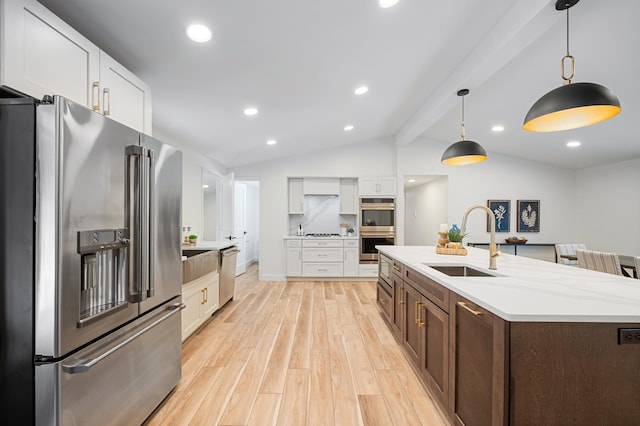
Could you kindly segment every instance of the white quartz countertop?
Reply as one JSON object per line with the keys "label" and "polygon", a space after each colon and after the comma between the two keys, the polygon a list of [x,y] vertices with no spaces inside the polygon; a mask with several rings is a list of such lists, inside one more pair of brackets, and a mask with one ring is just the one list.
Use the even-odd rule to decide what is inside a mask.
{"label": "white quartz countertop", "polygon": [[183,245],[181,250],[220,250],[231,247],[238,243],[230,239],[225,241],[198,241],[197,245],[193,246],[187,246]]}
{"label": "white quartz countertop", "polygon": [[[381,252],[397,260],[506,320],[516,322],[621,322],[640,323],[640,280],[582,269],[577,267],[559,264],[518,256],[503,254],[497,258],[497,270],[489,271],[489,250],[467,247],[468,256],[436,254],[434,246],[394,246],[383,245],[375,247]],[[424,264],[438,265],[469,265],[486,272],[501,275],[497,277],[450,277]]]}

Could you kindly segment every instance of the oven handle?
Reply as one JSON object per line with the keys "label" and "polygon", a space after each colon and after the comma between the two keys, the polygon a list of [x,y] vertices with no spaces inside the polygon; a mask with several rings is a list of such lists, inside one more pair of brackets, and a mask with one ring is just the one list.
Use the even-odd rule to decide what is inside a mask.
{"label": "oven handle", "polygon": [[183,303],[174,303],[166,308],[172,312],[170,312],[120,343],[95,358],[90,360],[80,359],[70,359],[71,364],[63,364],[62,366],[64,371],[69,374],[75,374],[84,373],[110,355],[121,349],[139,337],[177,313],[187,306]]}
{"label": "oven handle", "polygon": [[388,237],[395,238],[395,233],[393,232],[374,232],[376,231],[368,232],[360,230],[360,237],[363,238],[371,237],[388,238]]}

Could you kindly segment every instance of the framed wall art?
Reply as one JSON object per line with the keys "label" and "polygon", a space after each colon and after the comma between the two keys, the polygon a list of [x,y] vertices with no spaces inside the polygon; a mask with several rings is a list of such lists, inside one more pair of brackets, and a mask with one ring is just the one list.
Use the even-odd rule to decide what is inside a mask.
{"label": "framed wall art", "polygon": [[540,200],[517,200],[517,232],[540,232]]}
{"label": "framed wall art", "polygon": [[[487,207],[494,213],[496,221],[496,225],[495,232],[510,232],[510,208],[511,204],[510,200],[487,200]],[[487,218],[487,232],[490,232],[490,220],[488,215]]]}

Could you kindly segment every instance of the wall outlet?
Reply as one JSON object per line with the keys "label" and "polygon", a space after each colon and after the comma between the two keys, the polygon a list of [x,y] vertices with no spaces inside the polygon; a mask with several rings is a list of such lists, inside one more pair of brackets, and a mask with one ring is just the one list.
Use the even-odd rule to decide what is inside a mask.
{"label": "wall outlet", "polygon": [[622,328],[618,329],[618,338],[618,344],[640,344],[640,328]]}

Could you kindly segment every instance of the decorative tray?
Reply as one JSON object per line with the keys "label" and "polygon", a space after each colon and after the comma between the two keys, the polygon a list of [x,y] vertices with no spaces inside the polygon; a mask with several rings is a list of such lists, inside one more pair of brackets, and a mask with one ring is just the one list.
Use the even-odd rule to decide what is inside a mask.
{"label": "decorative tray", "polygon": [[454,248],[438,247],[437,245],[436,249],[436,253],[438,254],[459,255],[467,255],[467,251],[466,248]]}
{"label": "decorative tray", "polygon": [[505,238],[506,243],[513,244],[524,244],[528,241],[526,238],[522,237],[521,238],[515,237]]}

